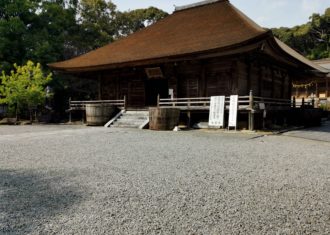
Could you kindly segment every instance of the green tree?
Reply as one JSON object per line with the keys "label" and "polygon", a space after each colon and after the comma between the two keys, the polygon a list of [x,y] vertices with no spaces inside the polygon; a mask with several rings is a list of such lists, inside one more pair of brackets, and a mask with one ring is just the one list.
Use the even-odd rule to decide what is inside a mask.
{"label": "green tree", "polygon": [[117,21],[117,25],[118,29],[117,33],[119,37],[126,36],[135,32],[152,24],[153,24],[167,16],[168,16],[168,13],[154,7],[148,7],[150,8],[142,9],[138,9],[130,11],[122,12],[118,12]]}
{"label": "green tree", "polygon": [[46,93],[45,86],[50,82],[52,78],[52,74],[50,73],[47,75],[44,74],[39,63],[35,64],[31,61],[28,61],[26,65],[20,66],[14,64],[15,69],[11,71],[9,75],[6,75],[4,71],[1,76],[0,95],[0,103],[7,104],[12,113],[15,113],[17,118],[22,111],[29,111],[30,115],[30,119],[32,120],[32,110],[39,105],[43,105],[46,97]]}
{"label": "green tree", "polygon": [[283,41],[296,50],[310,59],[318,59],[330,57],[330,8],[328,8],[323,15],[317,14],[313,14],[310,18],[309,22],[305,24],[291,28],[284,28],[272,29],[274,35]]}
{"label": "green tree", "polygon": [[114,36],[116,33],[116,22],[115,22],[117,14],[116,7],[117,6],[110,1],[102,0],[81,0],[78,9],[78,23],[80,30],[78,37],[79,44],[79,54],[85,53],[89,51],[105,45],[113,41],[114,41]]}
{"label": "green tree", "polygon": [[0,70],[9,71],[14,63],[23,64],[29,60],[38,61],[43,65],[60,60],[66,59],[75,55],[75,49],[71,48],[76,46],[74,42],[76,40],[73,36],[78,30],[78,26],[76,21],[77,7],[77,0],[11,0],[2,0],[0,3]]}

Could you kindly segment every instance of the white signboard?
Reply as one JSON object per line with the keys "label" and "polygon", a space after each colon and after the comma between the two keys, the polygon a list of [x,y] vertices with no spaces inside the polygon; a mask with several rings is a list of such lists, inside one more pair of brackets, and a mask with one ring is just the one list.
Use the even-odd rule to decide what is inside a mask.
{"label": "white signboard", "polygon": [[233,127],[237,128],[237,119],[238,103],[238,95],[233,95],[231,96],[230,97],[230,102],[229,113],[229,117],[228,128]]}
{"label": "white signboard", "polygon": [[224,118],[225,100],[225,96],[212,96],[211,99],[210,107],[209,120],[209,127],[220,128],[220,127],[224,127]]}

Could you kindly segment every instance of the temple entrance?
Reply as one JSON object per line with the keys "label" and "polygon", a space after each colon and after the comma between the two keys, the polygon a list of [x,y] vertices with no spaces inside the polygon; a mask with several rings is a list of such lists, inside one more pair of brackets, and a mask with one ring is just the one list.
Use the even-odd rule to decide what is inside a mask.
{"label": "temple entrance", "polygon": [[145,94],[146,106],[156,106],[157,104],[157,97],[159,93],[161,99],[162,98],[168,98],[168,83],[167,79],[151,79],[146,81],[145,86],[146,91]]}

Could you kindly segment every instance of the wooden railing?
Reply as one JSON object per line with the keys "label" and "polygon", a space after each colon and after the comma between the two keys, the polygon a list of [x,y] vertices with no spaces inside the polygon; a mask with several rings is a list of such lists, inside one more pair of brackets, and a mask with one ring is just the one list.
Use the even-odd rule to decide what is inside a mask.
{"label": "wooden railing", "polygon": [[289,99],[281,99],[269,98],[254,96],[253,99],[253,107],[255,110],[262,109],[260,110],[267,109],[269,110],[274,109],[288,109],[292,107],[293,107],[292,101]]}
{"label": "wooden railing", "polygon": [[[69,122],[73,121],[72,120],[72,117],[71,112],[76,110],[79,111],[85,111],[86,109],[86,105],[89,104],[105,104],[111,106],[115,106],[123,110],[125,110],[127,106],[126,98],[124,95],[124,99],[120,100],[101,100],[83,101],[72,101],[70,98],[69,103],[69,109],[66,111],[69,112]],[[82,112],[82,122],[84,123],[85,116],[85,112]]]}
{"label": "wooden railing", "polygon": [[[164,99],[158,99],[158,107],[176,107],[181,109],[182,110],[209,110],[210,104],[210,97],[197,97],[195,98],[184,98]],[[239,109],[247,109],[249,105],[249,96],[239,96]],[[225,97],[225,104],[227,109],[229,109],[230,97]]]}
{"label": "wooden railing", "polygon": [[293,107],[299,108],[308,106],[313,107],[315,107],[315,100],[313,98],[309,98],[305,99],[306,98],[299,99],[295,99],[297,98],[293,97],[292,104]]}
{"label": "wooden railing", "polygon": [[78,110],[85,110],[87,104],[103,104],[115,106],[119,108],[125,109],[126,107],[126,97],[123,98],[125,99],[119,100],[102,100],[84,101],[72,101],[70,98],[69,103],[69,110],[67,111]]}
{"label": "wooden railing", "polygon": [[[238,103],[239,107],[237,109],[242,110],[254,111],[266,109],[285,109],[293,107],[293,102],[289,99],[280,99],[268,98],[253,96],[250,92],[250,96],[239,96]],[[195,98],[175,98],[171,99],[167,98],[166,99],[158,98],[158,107],[174,107],[178,108],[182,110],[209,110],[210,106],[210,97],[197,97]],[[225,107],[228,111],[230,102],[230,98],[228,95],[225,99]]]}

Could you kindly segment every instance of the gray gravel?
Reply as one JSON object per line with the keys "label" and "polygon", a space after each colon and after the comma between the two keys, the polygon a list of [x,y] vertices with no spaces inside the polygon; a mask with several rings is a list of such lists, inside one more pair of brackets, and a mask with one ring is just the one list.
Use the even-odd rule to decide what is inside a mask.
{"label": "gray gravel", "polygon": [[[241,134],[231,134],[213,131],[167,132],[156,132],[122,129],[51,127],[15,127],[0,127],[0,234],[256,234],[330,234],[330,143],[280,136],[259,137],[255,135]],[[11,128],[18,128],[13,132]]]}

